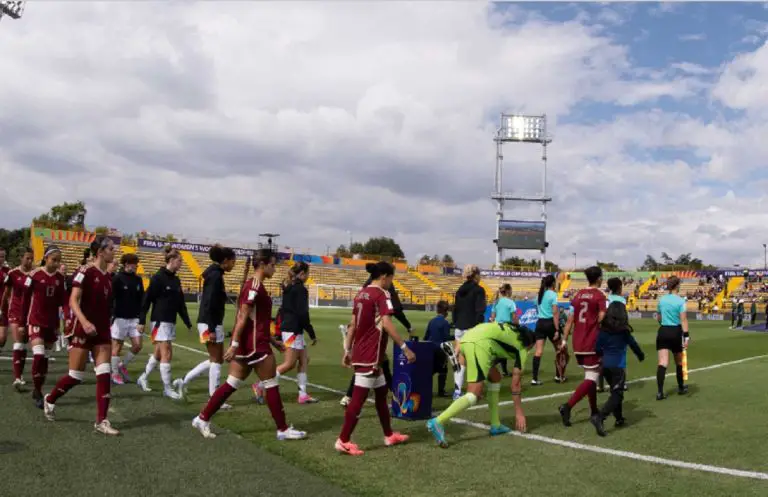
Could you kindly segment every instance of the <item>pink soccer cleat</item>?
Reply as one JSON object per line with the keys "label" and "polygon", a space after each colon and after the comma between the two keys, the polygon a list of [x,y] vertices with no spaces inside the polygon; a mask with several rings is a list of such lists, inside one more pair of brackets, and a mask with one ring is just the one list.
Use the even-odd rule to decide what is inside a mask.
{"label": "pink soccer cleat", "polygon": [[393,446],[403,444],[409,440],[409,436],[402,434],[398,432],[393,432],[389,437],[385,437],[385,445],[389,447],[389,446]]}
{"label": "pink soccer cleat", "polygon": [[124,364],[121,363],[118,368],[118,372],[122,377],[125,383],[130,383],[131,381],[128,371]]}
{"label": "pink soccer cleat", "polygon": [[117,372],[113,373],[112,374],[112,383],[116,385],[124,385],[125,383],[123,377]]}
{"label": "pink soccer cleat", "polygon": [[298,399],[298,403],[301,404],[311,404],[316,403],[319,401],[318,400],[305,393],[299,395]]}
{"label": "pink soccer cleat", "polygon": [[362,456],[364,453],[364,451],[360,450],[358,446],[350,441],[350,442],[345,443],[338,439],[335,443],[335,450],[343,454],[354,456]]}

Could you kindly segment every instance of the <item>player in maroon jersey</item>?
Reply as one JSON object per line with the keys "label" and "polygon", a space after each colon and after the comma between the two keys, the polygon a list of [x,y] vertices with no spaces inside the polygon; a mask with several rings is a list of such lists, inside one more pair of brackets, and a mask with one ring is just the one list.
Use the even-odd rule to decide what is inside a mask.
{"label": "player in maroon jersey", "polygon": [[1,354],[7,340],[7,324],[8,326],[7,315],[8,311],[6,303],[2,301],[2,298],[5,279],[10,269],[6,262],[6,250],[0,246],[0,352]]}
{"label": "player in maroon jersey", "polygon": [[607,308],[607,298],[600,289],[602,282],[602,269],[596,266],[586,268],[585,272],[588,282],[588,288],[582,289],[576,293],[571,302],[573,309],[567,321],[561,347],[567,347],[567,338],[573,329],[573,351],[579,365],[585,372],[585,379],[576,389],[567,403],[560,406],[559,410],[565,427],[571,425],[570,417],[572,408],[587,395],[592,416],[597,412],[597,384],[601,370],[601,363],[600,358],[595,352],[595,345],[600,332],[599,327]]}
{"label": "player in maroon jersey", "polygon": [[354,300],[353,315],[345,341],[343,363],[344,367],[353,367],[355,371],[355,384],[350,402],[346,408],[344,423],[339,437],[335,443],[335,448],[338,452],[355,456],[363,455],[363,451],[355,444],[351,442],[351,436],[355,428],[370,389],[374,389],[376,410],[384,433],[386,447],[406,443],[408,436],[392,431],[389,409],[387,402],[388,386],[381,366],[386,357],[386,348],[389,336],[401,349],[410,364],[417,358],[400,337],[391,319],[394,309],[389,294],[385,289],[391,286],[394,275],[393,265],[383,262],[369,263],[365,268],[371,275],[371,284],[360,291]]}
{"label": "player in maroon jersey", "polygon": [[55,418],[54,411],[56,401],[74,387],[82,382],[89,352],[92,352],[95,361],[97,414],[95,430],[106,435],[119,435],[118,431],[112,427],[107,417],[110,401],[111,379],[111,339],[112,281],[107,271],[107,267],[114,257],[114,244],[108,237],[98,236],[91,244],[91,252],[95,257],[94,262],[79,270],[73,279],[73,285],[70,306],[75,318],[74,325],[70,332],[69,365],[69,372],[60,378],[51,392],[44,397],[44,413],[46,418],[52,422]]}
{"label": "player in maroon jersey", "polygon": [[54,245],[50,245],[45,251],[41,267],[31,271],[25,282],[26,292],[25,298],[28,302],[29,311],[27,317],[30,345],[33,353],[32,372],[34,388],[32,395],[37,407],[43,409],[42,389],[48,370],[48,362],[47,351],[51,349],[58,339],[59,311],[66,297],[64,282],[64,276],[58,271],[61,259],[61,250]]}
{"label": "player in maroon jersey", "polygon": [[275,253],[268,249],[258,249],[252,259],[254,271],[252,278],[246,281],[241,290],[238,302],[238,312],[230,346],[224,355],[224,359],[229,362],[229,375],[225,383],[218,387],[200,414],[193,420],[192,425],[206,438],[216,438],[210,427],[210,419],[242,384],[254,369],[264,386],[266,402],[277,427],[277,440],[294,440],[306,438],[306,433],[295,429],[287,424],[276,375],[276,362],[271,347],[284,351],[284,347],[271,336],[270,330],[272,311],[272,301],[263,284],[264,280],[271,278],[275,272],[276,258]]}
{"label": "player in maroon jersey", "polygon": [[13,386],[21,393],[24,389],[25,382],[22,377],[27,355],[27,343],[28,339],[26,325],[27,309],[24,305],[25,288],[24,284],[29,273],[33,268],[33,252],[31,248],[27,248],[22,255],[21,265],[9,271],[5,278],[3,296],[0,308],[4,307],[8,308],[8,326],[13,336],[14,341],[12,357],[14,379]]}

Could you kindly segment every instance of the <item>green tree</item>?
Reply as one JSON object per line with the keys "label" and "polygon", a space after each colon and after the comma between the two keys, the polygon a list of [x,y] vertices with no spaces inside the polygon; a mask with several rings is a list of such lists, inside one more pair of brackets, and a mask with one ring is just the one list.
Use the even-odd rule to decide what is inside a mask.
{"label": "green tree", "polygon": [[448,254],[444,254],[442,258],[442,263],[445,264],[454,264],[454,260],[452,256]]}
{"label": "green tree", "polygon": [[0,247],[5,248],[7,252],[8,265],[15,266],[20,263],[21,256],[26,249],[26,248],[30,247],[30,228],[19,228],[21,229],[12,230],[0,229]]}
{"label": "green tree", "polygon": [[384,237],[375,237],[370,239],[363,245],[363,249],[362,253],[369,255],[374,255],[401,259],[406,256],[400,246],[392,238]]}
{"label": "green tree", "polygon": [[350,255],[355,254],[361,254],[365,253],[365,248],[363,244],[359,242],[352,242],[349,249]]}
{"label": "green tree", "polygon": [[605,262],[597,261],[596,265],[601,268],[605,271],[610,272],[614,272],[621,271],[621,269],[616,263],[610,262]]}
{"label": "green tree", "polygon": [[351,257],[351,253],[347,248],[345,245],[341,245],[336,249],[335,253],[335,257],[344,257],[346,258]]}
{"label": "green tree", "polygon": [[42,227],[53,229],[83,231],[85,224],[85,218],[87,211],[85,204],[81,201],[70,203],[65,203],[52,207],[50,211],[34,218],[33,223]]}
{"label": "green tree", "polygon": [[98,226],[93,229],[93,233],[100,235],[107,235],[110,231],[109,227],[103,226]]}

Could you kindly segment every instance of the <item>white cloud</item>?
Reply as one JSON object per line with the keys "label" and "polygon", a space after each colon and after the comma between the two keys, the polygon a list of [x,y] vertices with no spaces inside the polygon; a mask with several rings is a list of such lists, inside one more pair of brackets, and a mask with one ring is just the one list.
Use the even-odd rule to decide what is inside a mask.
{"label": "white cloud", "polygon": [[694,34],[687,34],[681,35],[677,38],[681,41],[701,41],[706,40],[706,34],[704,33],[696,33]]}
{"label": "white cloud", "polygon": [[[683,115],[641,110],[596,124],[565,124],[570,112],[591,100],[630,108],[665,98],[690,100],[708,89],[700,79],[711,70],[682,61],[657,71],[633,66],[628,49],[600,30],[577,21],[556,23],[517,9],[490,12],[481,3],[395,3],[230,3],[30,4],[24,19],[3,25],[0,36],[5,55],[0,60],[0,195],[5,199],[3,225],[22,225],[52,204],[81,197],[89,204],[89,223],[230,240],[254,240],[260,231],[278,231],[286,244],[322,252],[347,241],[347,229],[358,239],[374,235],[395,236],[413,258],[418,253],[450,253],[463,262],[491,263],[494,209],[487,197],[493,186],[494,151],[492,136],[499,111],[547,112],[556,138],[551,148],[550,188],[556,198],[549,211],[552,258],[568,261],[572,252],[634,265],[642,260],[645,251],[687,252],[691,243],[706,260],[748,257],[743,244],[703,243],[694,235],[701,224],[744,225],[753,218],[728,219],[755,198],[726,199],[712,189],[694,185],[701,176],[748,174],[758,166],[761,123],[745,122],[750,134],[721,121],[705,122]],[[748,67],[758,76],[766,66],[762,55],[752,54],[724,69],[714,96],[731,107],[760,106],[760,79],[732,94],[731,79]],[[506,189],[533,193],[539,190],[539,149],[520,145],[505,148]],[[632,156],[631,147],[675,147],[698,154],[705,166],[696,167],[681,158],[646,160]],[[538,217],[538,207],[510,206],[508,217]],[[700,216],[708,207],[718,207],[720,214]],[[672,233],[662,240],[660,225]]]}

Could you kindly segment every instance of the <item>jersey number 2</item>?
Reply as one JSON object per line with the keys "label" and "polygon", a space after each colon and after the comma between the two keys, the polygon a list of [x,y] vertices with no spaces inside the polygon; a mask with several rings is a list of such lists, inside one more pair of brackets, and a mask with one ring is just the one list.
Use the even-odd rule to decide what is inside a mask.
{"label": "jersey number 2", "polygon": [[585,316],[588,309],[589,303],[587,302],[581,302],[580,309],[578,316],[578,319],[579,323],[585,324],[586,322]]}

